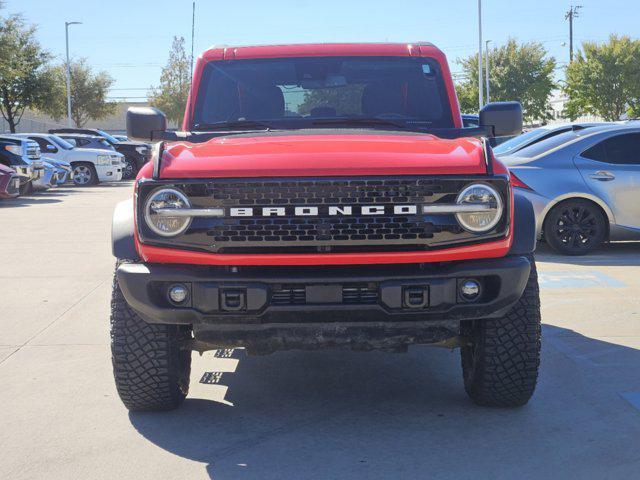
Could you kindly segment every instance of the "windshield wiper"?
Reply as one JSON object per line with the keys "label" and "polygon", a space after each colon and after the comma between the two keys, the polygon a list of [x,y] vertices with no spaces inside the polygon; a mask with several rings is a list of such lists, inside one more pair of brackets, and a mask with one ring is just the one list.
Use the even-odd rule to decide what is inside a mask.
{"label": "windshield wiper", "polygon": [[226,130],[249,129],[262,129],[269,130],[273,128],[271,124],[263,122],[251,120],[238,120],[240,121],[224,122],[217,122],[208,124],[204,123],[196,124],[194,130],[199,131],[208,130]]}
{"label": "windshield wiper", "polygon": [[326,118],[316,119],[311,122],[314,125],[334,125],[357,126],[392,126],[403,129],[409,129],[410,127],[406,122],[383,118]]}

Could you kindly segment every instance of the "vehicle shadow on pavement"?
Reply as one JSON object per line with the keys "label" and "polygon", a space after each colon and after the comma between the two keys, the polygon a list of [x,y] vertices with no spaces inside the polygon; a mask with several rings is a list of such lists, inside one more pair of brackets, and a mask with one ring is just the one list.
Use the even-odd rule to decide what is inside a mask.
{"label": "vehicle shadow on pavement", "polygon": [[[427,347],[412,347],[408,354],[366,353],[332,350],[313,352],[284,352],[265,357],[249,357],[236,350],[233,356],[240,359],[236,372],[214,376],[227,387],[225,403],[208,399],[188,398],[181,409],[166,413],[130,413],[130,422],[147,440],[176,455],[206,464],[209,477],[218,479],[349,478],[575,478],[632,477],[640,464],[640,454],[635,446],[640,434],[640,414],[621,394],[640,390],[640,350],[593,339],[563,328],[544,326],[542,373],[538,389],[529,405],[519,409],[488,409],[477,407],[468,400],[463,390],[458,353]],[[219,389],[222,385],[196,385],[200,388]],[[191,378],[200,378],[200,371],[194,371]]]}
{"label": "vehicle shadow on pavement", "polygon": [[17,198],[4,200],[0,201],[0,208],[22,207],[26,207],[34,205],[54,204],[62,202],[63,200],[56,198],[50,198],[35,196],[22,196]]}
{"label": "vehicle shadow on pavement", "polygon": [[611,242],[603,245],[592,253],[582,256],[574,256],[562,255],[555,253],[546,243],[538,243],[535,254],[537,261],[550,262],[556,264],[563,264],[585,266],[640,266],[640,242]]}

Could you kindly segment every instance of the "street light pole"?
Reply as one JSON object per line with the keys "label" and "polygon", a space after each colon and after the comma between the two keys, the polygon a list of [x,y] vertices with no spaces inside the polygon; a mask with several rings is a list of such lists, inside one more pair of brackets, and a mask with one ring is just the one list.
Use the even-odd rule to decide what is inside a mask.
{"label": "street light pole", "polygon": [[479,99],[479,109],[483,109],[482,108],[484,104],[483,95],[483,82],[482,61],[483,57],[482,30],[482,0],[478,0],[478,33],[479,37],[478,52],[478,77]]}
{"label": "street light pole", "polygon": [[486,87],[486,102],[490,104],[490,75],[489,48],[489,44],[492,40],[486,40],[485,45],[485,65]]}
{"label": "street light pole", "polygon": [[68,127],[72,127],[71,104],[71,73],[70,69],[69,46],[69,26],[76,24],[81,24],[81,22],[65,22],[66,49],[66,79],[67,101],[67,123]]}

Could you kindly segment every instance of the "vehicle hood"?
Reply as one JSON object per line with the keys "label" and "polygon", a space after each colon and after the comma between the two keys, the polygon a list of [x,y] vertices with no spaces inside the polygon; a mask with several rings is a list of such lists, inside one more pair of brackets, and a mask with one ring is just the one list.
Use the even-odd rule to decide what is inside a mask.
{"label": "vehicle hood", "polygon": [[13,169],[2,164],[0,164],[0,175],[6,175],[4,174],[11,175],[15,173]]}
{"label": "vehicle hood", "polygon": [[70,152],[74,155],[79,157],[86,156],[109,155],[121,155],[116,152],[110,150],[91,148],[86,148],[74,147]]}
{"label": "vehicle hood", "polygon": [[177,143],[169,145],[161,163],[160,178],[256,177],[299,176],[386,175],[429,175],[486,174],[486,165],[482,143],[475,138],[463,138],[452,140],[444,140],[432,135],[403,133],[395,134],[369,134],[360,132],[351,134],[271,134],[267,133],[219,137],[203,143]]}

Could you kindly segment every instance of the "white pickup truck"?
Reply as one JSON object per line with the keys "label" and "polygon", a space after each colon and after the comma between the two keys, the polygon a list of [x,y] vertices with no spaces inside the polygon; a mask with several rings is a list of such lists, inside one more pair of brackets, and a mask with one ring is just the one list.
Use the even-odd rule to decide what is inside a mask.
{"label": "white pickup truck", "polygon": [[81,186],[94,185],[100,182],[120,181],[123,175],[124,157],[121,153],[95,149],[77,149],[71,144],[58,136],[51,134],[29,133],[19,135],[28,138],[38,143],[44,156],[58,160],[69,162],[72,168],[72,179],[75,185]]}

